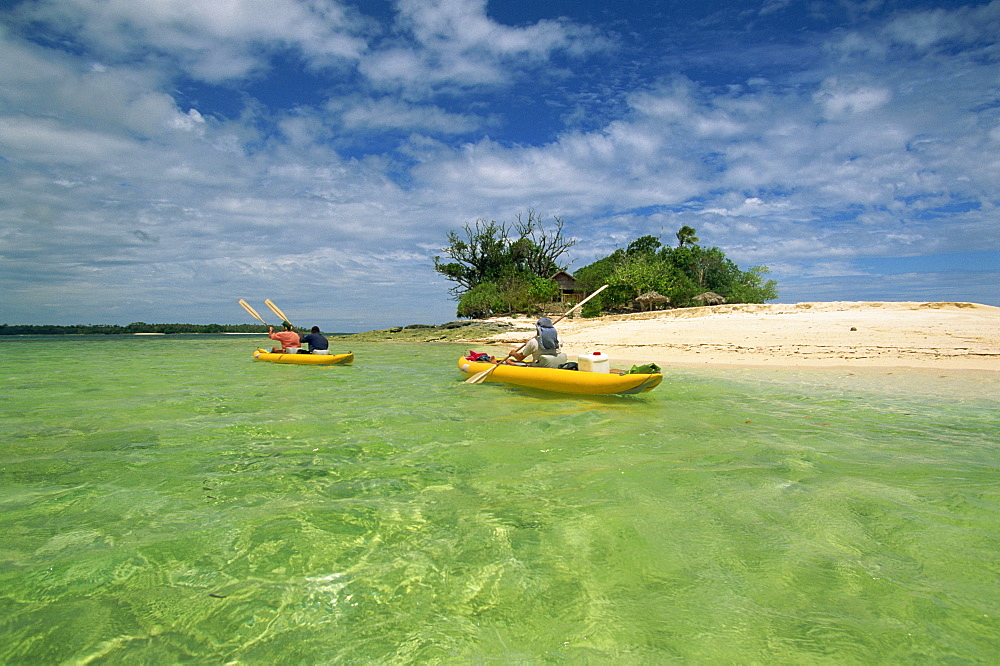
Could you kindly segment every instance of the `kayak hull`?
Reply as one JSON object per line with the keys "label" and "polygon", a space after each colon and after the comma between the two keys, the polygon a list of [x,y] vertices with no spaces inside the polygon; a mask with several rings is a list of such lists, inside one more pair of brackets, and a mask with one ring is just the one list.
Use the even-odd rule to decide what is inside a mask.
{"label": "kayak hull", "polygon": [[253,354],[253,360],[284,364],[315,365],[326,365],[349,364],[355,359],[353,353],[321,355],[304,353],[300,354],[293,354],[275,353],[265,349],[257,349]]}
{"label": "kayak hull", "polygon": [[495,366],[490,363],[470,361],[464,358],[459,358],[458,367],[461,372],[470,376],[496,367],[484,381],[502,383],[562,393],[593,395],[609,395],[616,394],[627,395],[648,392],[661,383],[663,374],[628,374],[588,372],[550,368],[503,365]]}

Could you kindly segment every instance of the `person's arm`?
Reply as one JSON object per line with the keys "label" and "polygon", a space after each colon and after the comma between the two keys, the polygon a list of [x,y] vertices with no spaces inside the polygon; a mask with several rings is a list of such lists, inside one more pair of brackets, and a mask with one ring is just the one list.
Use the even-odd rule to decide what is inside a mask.
{"label": "person's arm", "polygon": [[537,349],[538,342],[537,337],[531,339],[519,348],[509,353],[508,360],[512,359],[517,362],[521,362],[528,357],[533,355]]}

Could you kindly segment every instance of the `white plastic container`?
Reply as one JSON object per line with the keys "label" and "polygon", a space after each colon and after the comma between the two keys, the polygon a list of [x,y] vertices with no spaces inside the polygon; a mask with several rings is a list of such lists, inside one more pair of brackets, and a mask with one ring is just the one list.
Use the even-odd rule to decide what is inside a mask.
{"label": "white plastic container", "polygon": [[601,352],[594,352],[592,353],[580,354],[577,359],[578,369],[582,371],[602,373],[610,373],[610,360],[609,356]]}

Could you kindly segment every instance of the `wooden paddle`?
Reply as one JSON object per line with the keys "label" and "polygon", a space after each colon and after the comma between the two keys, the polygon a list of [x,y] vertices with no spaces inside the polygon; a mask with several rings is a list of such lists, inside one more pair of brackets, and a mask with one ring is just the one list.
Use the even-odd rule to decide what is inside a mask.
{"label": "wooden paddle", "polygon": [[284,321],[291,323],[287,316],[269,299],[265,299],[265,304],[278,316]]}
{"label": "wooden paddle", "polygon": [[266,322],[260,316],[255,309],[253,309],[245,300],[241,299],[238,302],[249,314],[266,326],[267,326]]}
{"label": "wooden paddle", "polygon": [[[605,284],[555,320],[552,325],[554,325],[583,305],[588,301],[597,295],[610,285]],[[465,383],[476,384],[484,382],[489,376],[503,361],[484,371],[477,373],[465,381]],[[516,350],[510,352],[504,360],[505,362],[514,352],[519,352],[538,334],[524,343]]]}

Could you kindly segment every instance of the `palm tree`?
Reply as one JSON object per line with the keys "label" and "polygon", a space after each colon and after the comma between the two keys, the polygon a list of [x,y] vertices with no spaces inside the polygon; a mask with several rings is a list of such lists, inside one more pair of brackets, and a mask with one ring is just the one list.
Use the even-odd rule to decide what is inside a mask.
{"label": "palm tree", "polygon": [[685,225],[680,228],[676,234],[678,241],[678,247],[682,247],[687,244],[695,244],[700,240],[696,235],[696,230],[689,226]]}

